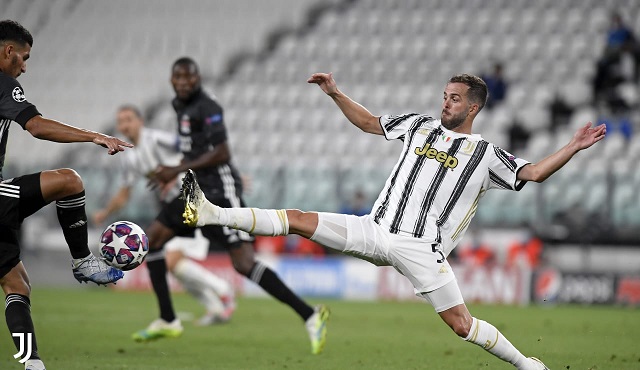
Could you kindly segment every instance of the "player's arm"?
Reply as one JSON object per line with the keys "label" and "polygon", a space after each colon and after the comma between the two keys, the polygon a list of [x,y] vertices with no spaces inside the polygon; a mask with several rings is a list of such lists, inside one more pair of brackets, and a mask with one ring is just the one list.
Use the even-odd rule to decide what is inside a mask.
{"label": "player's arm", "polygon": [[94,220],[97,224],[101,224],[106,220],[108,216],[121,209],[125,206],[129,199],[131,191],[129,186],[123,186],[109,201],[106,206],[102,209],[97,211],[94,215]]}
{"label": "player's arm", "polygon": [[213,149],[204,153],[200,156],[193,160],[183,160],[181,164],[177,166],[178,172],[184,172],[189,169],[195,170],[210,167],[217,166],[229,162],[231,158],[231,153],[227,142],[225,140],[224,142],[216,144]]}
{"label": "player's arm", "polygon": [[369,133],[380,135],[384,134],[379,121],[380,117],[372,114],[363,106],[350,98],[339,90],[332,76],[332,73],[315,73],[306,82],[318,84],[321,89],[334,100],[348,120],[363,131]]}
{"label": "player's arm", "polygon": [[125,147],[133,147],[133,145],[116,138],[96,132],[71,126],[54,120],[45,118],[39,115],[35,115],[26,122],[25,129],[33,136],[39,139],[62,143],[85,142],[92,142],[108,149],[108,153],[112,155],[124,150]]}
{"label": "player's arm", "polygon": [[525,165],[517,174],[518,180],[541,182],[545,180],[562,167],[579,151],[588,148],[605,137],[606,132],[606,128],[604,124],[594,127],[593,128],[591,122],[577,130],[574,136],[569,143],[559,150],[537,163]]}
{"label": "player's arm", "polygon": [[171,167],[159,166],[156,171],[154,180],[156,180],[162,183],[166,183],[174,179],[177,175],[190,169],[195,170],[211,167],[226,163],[231,159],[231,154],[227,142],[225,141],[216,145],[213,149],[204,153],[200,156],[193,160],[183,160],[180,165]]}
{"label": "player's arm", "polygon": [[196,158],[192,159],[184,158],[179,166],[169,167],[160,166],[155,173],[154,180],[164,184],[175,178],[179,173],[184,172],[189,169],[195,170],[217,166],[229,162],[231,158],[231,152],[228,144],[226,130],[223,120],[222,108],[216,104],[212,104],[202,109],[201,118],[206,123],[203,134],[207,137],[211,148]]}

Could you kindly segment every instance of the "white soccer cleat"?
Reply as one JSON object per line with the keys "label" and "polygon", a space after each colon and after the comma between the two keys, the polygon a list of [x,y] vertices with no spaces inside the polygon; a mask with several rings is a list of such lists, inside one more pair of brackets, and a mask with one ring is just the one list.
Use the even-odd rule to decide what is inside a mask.
{"label": "white soccer cleat", "polygon": [[78,282],[93,282],[99,285],[114,283],[125,275],[123,272],[106,264],[105,262],[99,259],[90,253],[88,257],[77,259],[72,259],[72,266],[74,276]]}
{"label": "white soccer cleat", "polygon": [[231,319],[234,312],[236,308],[236,304],[234,294],[219,297],[223,307],[222,311],[209,311],[199,319],[195,322],[197,326],[207,326],[228,323]]}
{"label": "white soccer cleat", "polygon": [[30,359],[25,362],[25,370],[46,370],[44,363],[41,360],[37,359]]}
{"label": "white soccer cleat", "polygon": [[192,227],[204,226],[205,224],[200,216],[203,214],[205,205],[207,201],[202,191],[197,182],[195,173],[189,169],[184,176],[181,190],[182,198],[184,201],[184,211],[183,215],[184,219],[184,223]]}
{"label": "white soccer cleat", "polygon": [[535,357],[529,357],[530,362],[532,365],[531,369],[540,370],[550,370],[542,361]]}
{"label": "white soccer cleat", "polygon": [[137,342],[146,342],[163,338],[177,338],[182,334],[183,328],[180,320],[176,318],[172,322],[168,322],[160,318],[153,321],[148,327],[133,334],[132,339]]}
{"label": "white soccer cleat", "polygon": [[327,324],[330,314],[329,309],[324,305],[319,305],[314,308],[314,314],[308,318],[305,324],[310,337],[312,354],[319,354],[323,351],[326,340]]}

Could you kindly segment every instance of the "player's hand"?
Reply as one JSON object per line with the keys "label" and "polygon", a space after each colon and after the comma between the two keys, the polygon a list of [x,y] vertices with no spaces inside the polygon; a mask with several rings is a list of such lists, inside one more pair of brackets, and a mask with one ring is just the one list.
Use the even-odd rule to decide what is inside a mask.
{"label": "player's hand", "polygon": [[578,129],[571,141],[571,144],[577,151],[588,148],[605,137],[606,133],[606,128],[605,124],[601,124],[595,127],[592,127],[592,123],[588,122],[586,125]]}
{"label": "player's hand", "polygon": [[177,182],[177,177],[172,180],[160,186],[160,200],[164,201],[167,197],[172,189],[174,189]]}
{"label": "player's hand", "polygon": [[108,213],[105,209],[101,209],[94,213],[93,218],[94,223],[98,225],[103,223],[106,219],[108,217]]}
{"label": "player's hand", "polygon": [[175,179],[180,172],[174,167],[158,166],[153,175],[153,180],[157,183],[163,186],[168,183],[175,180]]}
{"label": "player's hand", "polygon": [[134,146],[131,144],[123,141],[117,138],[103,134],[99,134],[96,138],[93,139],[93,143],[99,145],[108,149],[108,154],[113,155],[121,151],[123,151],[127,148],[131,148]]}
{"label": "player's hand", "polygon": [[331,96],[338,93],[338,89],[335,81],[332,76],[332,73],[315,73],[306,81],[309,83],[314,83],[318,85],[326,94]]}

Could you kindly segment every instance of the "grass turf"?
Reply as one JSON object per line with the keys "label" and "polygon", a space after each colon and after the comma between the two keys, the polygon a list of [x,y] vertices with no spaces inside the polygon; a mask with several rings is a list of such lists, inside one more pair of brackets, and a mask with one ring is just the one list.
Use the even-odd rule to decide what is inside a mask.
{"label": "grass turf", "polygon": [[[306,332],[297,316],[287,307],[271,299],[241,299],[232,323],[213,327],[196,327],[185,321],[185,332],[181,338],[160,340],[152,343],[134,343],[130,338],[131,333],[146,326],[157,314],[154,297],[149,293],[116,292],[106,288],[69,289],[35,289],[32,295],[32,308],[41,355],[49,370],[100,369],[363,369],[512,369],[478,347],[464,342],[451,332],[427,304],[416,302],[358,302],[328,301],[332,314],[329,324],[328,341],[322,356],[311,356]],[[544,307],[477,306],[470,305],[472,314],[494,324],[525,354],[540,357],[551,369],[612,369],[619,370],[640,368],[640,311],[631,308],[570,306]],[[12,356],[16,351],[6,330],[0,337],[0,369],[23,369]],[[177,293],[174,297],[176,311],[202,314],[202,308],[188,296]]]}

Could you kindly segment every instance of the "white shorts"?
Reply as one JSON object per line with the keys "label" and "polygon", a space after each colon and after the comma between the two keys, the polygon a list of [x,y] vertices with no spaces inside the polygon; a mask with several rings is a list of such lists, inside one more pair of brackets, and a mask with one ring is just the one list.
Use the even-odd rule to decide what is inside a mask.
{"label": "white shorts", "polygon": [[205,260],[209,251],[209,240],[204,237],[200,229],[195,229],[195,237],[181,237],[177,236],[172,238],[165,244],[164,249],[166,252],[173,251],[180,251],[187,257],[197,260]]}
{"label": "white shorts", "polygon": [[379,266],[392,266],[403,275],[408,278],[413,285],[416,295],[431,292],[455,280],[455,276],[447,260],[438,251],[440,247],[437,243],[433,243],[422,239],[393,234],[376,223],[369,215],[360,216],[326,213],[318,213],[319,220],[317,229],[310,239],[328,247],[370,262]]}
{"label": "white shorts", "polygon": [[442,312],[458,305],[464,304],[464,300],[456,280],[454,280],[433,291],[419,294],[421,296],[427,300],[434,308],[437,313]]}

